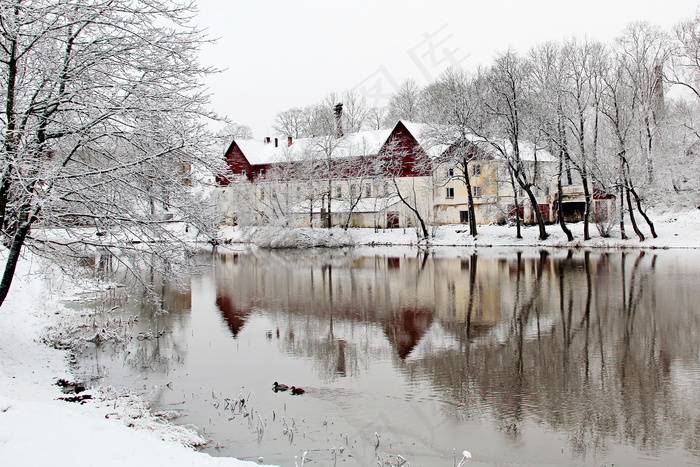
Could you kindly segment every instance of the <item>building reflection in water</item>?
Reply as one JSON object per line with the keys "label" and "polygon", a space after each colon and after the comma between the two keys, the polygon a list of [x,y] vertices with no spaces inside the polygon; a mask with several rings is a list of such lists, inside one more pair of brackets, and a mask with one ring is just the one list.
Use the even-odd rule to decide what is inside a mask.
{"label": "building reflection in water", "polygon": [[697,342],[700,318],[695,311],[700,295],[672,260],[659,272],[656,253],[512,250],[467,251],[450,257],[408,250],[405,255],[363,256],[347,251],[304,253],[259,251],[234,257],[222,253],[217,266],[217,304],[235,337],[256,309],[275,315],[281,344],[288,353],[313,358],[319,372],[330,381],[367,369],[378,355],[393,354],[394,365],[409,378],[429,382],[451,405],[460,417],[490,413],[506,435],[517,438],[526,419],[568,432],[571,444],[580,452],[606,449],[611,440],[620,440],[648,451],[681,439],[687,451],[700,455],[700,394],[686,388],[700,381]]}

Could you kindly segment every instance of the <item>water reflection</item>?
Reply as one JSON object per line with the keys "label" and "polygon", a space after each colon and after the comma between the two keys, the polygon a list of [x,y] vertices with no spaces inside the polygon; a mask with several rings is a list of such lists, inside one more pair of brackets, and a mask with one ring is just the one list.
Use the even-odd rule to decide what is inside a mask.
{"label": "water reflection", "polygon": [[[492,464],[521,461],[524,455],[534,463],[600,465],[601,461],[635,463],[699,463],[700,447],[700,360],[697,344],[700,328],[697,253],[530,250],[441,250],[430,253],[408,250],[388,250],[386,255],[349,251],[220,253],[192,294],[192,320],[204,318],[209,303],[229,336],[218,344],[211,323],[201,329],[187,318],[187,295],[164,301],[176,311],[170,315],[152,314],[152,327],[165,326],[170,332],[162,339],[139,341],[132,358],[156,373],[175,363],[205,379],[205,366],[218,378],[223,364],[232,375],[227,385],[267,388],[272,381],[295,378],[291,383],[310,385],[310,392],[296,404],[304,404],[303,420],[310,425],[335,415],[336,430],[358,434],[347,452],[358,465],[371,465],[392,451],[386,446],[374,450],[373,432],[394,438],[394,446],[414,465],[444,465],[452,460],[452,449],[471,449],[477,461]],[[311,448],[330,457],[331,435],[284,441],[272,436],[251,447],[244,443],[223,454],[265,456],[266,460],[292,466],[293,455]],[[246,438],[221,419],[227,429],[208,428],[221,437]],[[184,351],[196,348],[193,338],[203,335],[210,341],[207,352]],[[279,400],[265,394],[258,397],[280,413]],[[213,423],[211,410],[199,416]],[[199,424],[196,413],[187,421]]]}

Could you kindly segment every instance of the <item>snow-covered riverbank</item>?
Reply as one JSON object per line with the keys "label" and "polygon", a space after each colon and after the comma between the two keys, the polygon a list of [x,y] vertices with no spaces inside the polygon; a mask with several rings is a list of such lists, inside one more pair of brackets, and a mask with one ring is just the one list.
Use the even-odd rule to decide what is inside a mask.
{"label": "snow-covered riverbank", "polygon": [[[104,465],[158,466],[162,465],[219,466],[261,465],[229,458],[215,458],[194,451],[174,441],[161,441],[165,438],[172,439],[180,435],[166,423],[158,425],[151,418],[138,429],[127,428],[126,424],[140,425],[127,417],[128,407],[89,400],[84,405],[58,400],[64,395],[55,383],[59,379],[72,380],[67,352],[48,347],[41,339],[45,329],[65,310],[59,301],[68,291],[44,281],[41,264],[27,256],[22,262],[8,299],[0,309],[0,457],[3,465],[24,466],[44,465],[71,466]],[[439,228],[431,242],[434,246],[449,245],[469,247],[506,246],[535,246],[659,248],[700,248],[700,209],[678,214],[659,216],[654,219],[659,238],[638,242],[630,228],[627,240],[600,237],[594,225],[591,229],[593,240],[582,242],[582,224],[570,226],[577,240],[569,244],[558,226],[548,226],[549,238],[543,242],[537,239],[537,229],[533,227],[523,228],[523,239],[515,239],[515,228],[506,226],[480,226],[477,240],[467,235],[465,226],[447,226]],[[342,234],[351,236],[355,245],[408,245],[417,243],[415,233],[411,229],[375,232],[370,229],[357,229]],[[239,241],[243,238],[240,228],[225,228],[221,238]],[[649,231],[643,226],[645,235]]]}
{"label": "snow-covered riverbank", "polygon": [[[238,466],[261,465],[229,458],[215,458],[186,447],[178,441],[197,435],[192,432],[181,431],[179,427],[161,423],[121,397],[118,404],[97,400],[98,394],[84,404],[63,401],[58,398],[67,396],[56,383],[60,378],[72,382],[67,351],[50,348],[41,339],[44,331],[64,309],[59,300],[67,292],[45,282],[39,262],[26,258],[20,263],[18,272],[7,300],[0,309],[0,464],[10,466],[125,466]],[[127,424],[135,425],[138,429],[128,428]]]}
{"label": "snow-covered riverbank", "polygon": [[[579,247],[592,248],[700,248],[700,210],[696,209],[680,213],[673,213],[656,216],[653,220],[658,237],[653,239],[643,218],[638,220],[640,229],[646,238],[640,241],[630,226],[626,227],[627,239],[622,240],[615,225],[610,237],[605,238],[601,236],[595,224],[591,224],[589,228],[591,240],[583,241],[583,223],[567,224],[575,238],[572,242],[568,242],[564,233],[559,225],[547,225],[547,240],[539,240],[537,226],[521,227],[522,238],[517,240],[515,226],[500,226],[496,225],[478,226],[478,234],[476,238],[468,235],[468,225],[449,225],[430,230],[432,237],[429,242],[430,246],[488,247],[493,246],[516,247],[530,247],[534,246],[575,248]],[[300,229],[295,231],[276,228],[250,229],[235,227],[223,227],[220,236],[221,241],[237,243],[252,241],[258,244],[261,236],[270,235],[277,236],[276,240],[286,244],[296,241],[317,241],[332,244],[323,235],[324,229]],[[368,229],[350,229],[346,232],[339,228],[334,228],[333,233],[339,243],[352,243],[357,246],[388,245],[416,245],[418,239],[413,228],[380,230]],[[278,238],[287,235],[294,238]]]}

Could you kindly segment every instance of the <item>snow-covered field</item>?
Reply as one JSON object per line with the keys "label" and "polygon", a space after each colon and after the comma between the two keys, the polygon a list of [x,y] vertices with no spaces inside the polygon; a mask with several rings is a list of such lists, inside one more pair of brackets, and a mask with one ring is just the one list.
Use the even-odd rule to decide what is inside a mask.
{"label": "snow-covered field", "polygon": [[[59,379],[72,380],[67,352],[49,347],[41,341],[46,327],[52,324],[65,311],[59,300],[71,292],[44,280],[43,265],[26,257],[21,263],[9,297],[0,309],[0,464],[11,466],[86,466],[90,465],[111,466],[226,466],[261,465],[229,458],[214,458],[185,447],[181,442],[197,443],[196,433],[185,431],[149,413],[136,401],[109,390],[102,400],[99,392],[91,392],[95,398],[83,404],[59,400],[64,394],[55,383]],[[437,245],[477,246],[536,246],[660,248],[700,248],[700,210],[659,216],[654,219],[659,238],[639,242],[630,228],[627,235],[634,239],[601,238],[594,226],[590,227],[593,240],[582,242],[582,224],[571,225],[576,241],[567,244],[559,226],[548,226],[549,238],[543,242],[537,239],[537,229],[533,227],[523,228],[523,240],[514,239],[515,228],[504,226],[481,226],[476,240],[466,234],[466,226],[448,226],[438,229],[431,243]],[[408,245],[417,243],[415,232],[409,229],[375,232],[369,228],[336,233],[342,242],[349,239],[357,245]],[[244,236],[239,229],[225,228],[221,239],[240,241]],[[647,226],[642,226],[643,232],[648,235]]]}

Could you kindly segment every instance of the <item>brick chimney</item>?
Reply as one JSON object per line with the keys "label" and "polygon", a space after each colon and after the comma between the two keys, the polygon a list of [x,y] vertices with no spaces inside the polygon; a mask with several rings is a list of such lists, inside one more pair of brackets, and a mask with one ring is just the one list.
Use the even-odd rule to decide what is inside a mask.
{"label": "brick chimney", "polygon": [[292,136],[288,136],[287,139],[287,145],[288,147],[292,145],[293,143],[293,138]]}
{"label": "brick chimney", "polygon": [[339,138],[344,135],[342,127],[342,119],[343,103],[337,103],[334,107],[334,113],[336,129],[336,137]]}

